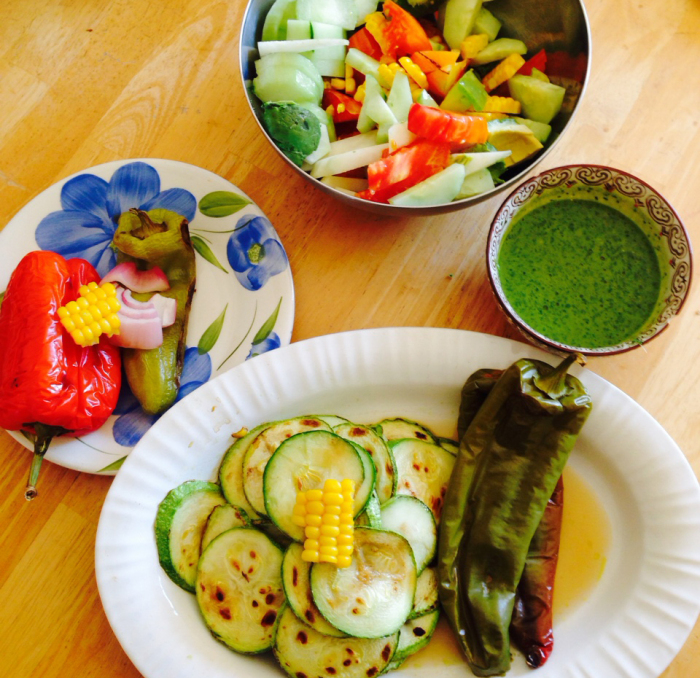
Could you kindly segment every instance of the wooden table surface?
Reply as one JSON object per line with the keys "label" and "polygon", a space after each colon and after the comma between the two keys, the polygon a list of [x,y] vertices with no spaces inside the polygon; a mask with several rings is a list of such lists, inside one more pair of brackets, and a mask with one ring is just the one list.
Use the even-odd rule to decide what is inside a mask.
{"label": "wooden table surface", "polygon": [[[484,264],[485,237],[504,193],[463,212],[424,218],[386,218],[351,210],[312,187],[289,169],[259,133],[243,95],[237,60],[238,38],[245,2],[237,0],[3,0],[0,11],[0,229],[27,202],[55,182],[75,172],[106,161],[141,157],[168,158],[199,165],[237,184],[254,199],[273,222],[288,252],[295,281],[296,313],[293,341],[351,329],[388,326],[450,327],[518,338],[497,308],[490,291]],[[674,205],[696,243],[700,241],[700,71],[700,4],[695,0],[585,0],[593,37],[592,73],[584,100],[568,134],[536,170],[583,161],[627,169],[655,187]],[[112,478],[83,474],[45,462],[38,499],[28,504],[22,497],[31,455],[5,432],[0,430],[0,675],[10,678],[91,676],[129,678],[139,675],[114,636],[100,604],[94,573],[94,540],[101,507]],[[654,416],[682,448],[697,474],[700,468],[700,284],[696,283],[681,313],[666,332],[640,351],[589,361],[589,367],[629,394]],[[700,674],[700,623],[663,677],[689,678]]]}

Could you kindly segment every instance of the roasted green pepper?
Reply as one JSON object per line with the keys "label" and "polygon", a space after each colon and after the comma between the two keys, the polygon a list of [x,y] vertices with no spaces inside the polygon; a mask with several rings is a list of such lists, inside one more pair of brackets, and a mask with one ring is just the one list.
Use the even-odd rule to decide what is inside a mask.
{"label": "roasted green pepper", "polygon": [[529,546],[577,437],[591,409],[591,400],[580,381],[566,372],[576,357],[571,354],[556,369],[540,361],[521,359],[506,369],[491,389],[460,441],[460,447],[447,492],[440,530],[438,561],[441,602],[473,672],[480,676],[503,675],[510,666],[509,630],[516,592],[524,567]]}
{"label": "roasted green pepper", "polygon": [[140,269],[148,269],[156,266],[162,269],[169,281],[171,287],[160,294],[177,300],[176,320],[172,325],[163,329],[163,343],[155,349],[123,349],[123,363],[127,380],[132,391],[145,411],[151,414],[160,414],[176,401],[184,359],[186,335],[189,315],[196,280],[195,254],[190,238],[187,220],[173,211],[162,209],[155,209],[145,212],[135,208],[121,215],[113,241],[119,262],[134,261]]}
{"label": "roasted green pepper", "polygon": [[[564,485],[560,478],[550,499],[528,549],[525,567],[516,591],[510,634],[511,641],[523,654],[530,668],[538,668],[545,663],[553,648],[553,626],[552,607],[563,514]],[[458,439],[461,439],[503,371],[491,369],[481,369],[472,374],[464,384],[461,395],[458,424]]]}

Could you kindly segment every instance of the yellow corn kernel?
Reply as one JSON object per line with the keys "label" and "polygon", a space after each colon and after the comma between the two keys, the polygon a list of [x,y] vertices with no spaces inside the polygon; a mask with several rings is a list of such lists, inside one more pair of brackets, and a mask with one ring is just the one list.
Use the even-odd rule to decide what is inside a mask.
{"label": "yellow corn kernel", "polygon": [[345,88],[345,80],[342,78],[331,78],[330,82],[331,84],[331,88],[333,89],[340,90],[344,90]]}
{"label": "yellow corn kernel", "polygon": [[309,539],[318,539],[321,534],[321,530],[323,526],[321,528],[313,526],[308,526],[308,524],[305,528],[305,536]]}
{"label": "yellow corn kernel", "polygon": [[332,538],[336,540],[339,535],[339,527],[330,525],[321,525],[321,528],[315,528],[320,530],[320,535]]}
{"label": "yellow corn kernel", "polygon": [[484,34],[473,34],[475,35],[470,35],[465,38],[460,45],[460,51],[463,59],[468,60],[473,58],[482,50],[487,46],[489,42],[488,35]]}
{"label": "yellow corn kernel", "polygon": [[357,87],[355,78],[351,77],[347,77],[345,80],[346,84],[345,89],[346,94],[353,95]]}
{"label": "yellow corn kernel", "polygon": [[116,296],[116,287],[109,282],[100,287],[94,281],[86,285],[82,285],[79,289],[79,298],[66,304],[58,309],[57,314],[63,326],[78,345],[89,346],[98,343],[101,335],[111,336],[119,333],[120,321],[117,314],[121,306]]}
{"label": "yellow corn kernel", "polygon": [[325,507],[323,501],[311,501],[306,504],[306,508],[307,514],[323,516]]}
{"label": "yellow corn kernel", "polygon": [[343,501],[343,496],[340,491],[334,491],[326,490],[324,486],[324,491],[323,500],[326,505],[336,505],[340,507]]}
{"label": "yellow corn kernel", "polygon": [[424,89],[428,88],[428,82],[425,73],[408,57],[404,56],[404,57],[399,58],[399,62],[411,79],[420,87]]}
{"label": "yellow corn kernel", "polygon": [[511,54],[503,60],[483,78],[482,83],[485,89],[489,92],[510,79],[526,62],[520,54]]}
{"label": "yellow corn kernel", "polygon": [[327,525],[338,526],[340,523],[340,515],[334,515],[330,513],[324,512],[323,516],[321,517],[323,525]]}
{"label": "yellow corn kernel", "polygon": [[344,112],[345,112],[346,108],[345,104],[341,102],[337,104],[336,109],[337,113],[340,114]]}
{"label": "yellow corn kernel", "polygon": [[332,504],[330,504],[325,506],[324,514],[335,515],[339,516],[341,513],[341,506]]}
{"label": "yellow corn kernel", "polygon": [[339,568],[345,568],[351,566],[352,560],[350,556],[341,555],[339,554],[336,559],[336,563]]}
{"label": "yellow corn kernel", "polygon": [[346,81],[354,77],[354,68],[348,64],[346,62],[345,67],[345,79]]}
{"label": "yellow corn kernel", "polygon": [[377,71],[378,81],[383,88],[388,89],[392,87],[395,75],[395,71],[390,68],[388,64],[381,64]]}
{"label": "yellow corn kernel", "polygon": [[333,556],[337,556],[339,550],[335,546],[327,545],[320,545],[319,550],[319,555]]}
{"label": "yellow corn kernel", "polygon": [[358,86],[355,93],[353,97],[356,101],[360,102],[364,102],[366,86],[364,82]]}
{"label": "yellow corn kernel", "polygon": [[335,479],[329,479],[331,478],[325,480],[323,488],[323,492],[324,496],[330,493],[342,493],[342,486],[341,482]]}
{"label": "yellow corn kernel", "polygon": [[352,545],[353,541],[353,535],[348,533],[341,532],[341,526],[338,526],[337,542],[339,546]]}
{"label": "yellow corn kernel", "polygon": [[322,523],[322,516],[318,515],[306,514],[306,524],[310,526],[314,526],[319,527]]}
{"label": "yellow corn kernel", "polygon": [[319,502],[317,501],[322,501],[323,497],[323,491],[319,489],[310,489],[305,494],[305,499],[306,503],[314,501]]}
{"label": "yellow corn kernel", "polygon": [[318,552],[312,551],[303,550],[301,557],[303,561],[308,562],[319,562],[319,556]]}
{"label": "yellow corn kernel", "polygon": [[521,111],[521,103],[513,98],[509,97],[489,96],[483,110],[489,112],[498,112],[512,114],[519,114]]}
{"label": "yellow corn kernel", "polygon": [[300,527],[305,527],[306,525],[306,517],[303,515],[292,515],[291,519],[293,524]]}
{"label": "yellow corn kernel", "polygon": [[336,548],[336,537],[320,535],[317,541],[318,541],[319,547],[323,548],[324,547],[331,547]]}
{"label": "yellow corn kernel", "polygon": [[335,109],[333,105],[331,103],[325,110],[329,117],[333,117],[335,113]]}

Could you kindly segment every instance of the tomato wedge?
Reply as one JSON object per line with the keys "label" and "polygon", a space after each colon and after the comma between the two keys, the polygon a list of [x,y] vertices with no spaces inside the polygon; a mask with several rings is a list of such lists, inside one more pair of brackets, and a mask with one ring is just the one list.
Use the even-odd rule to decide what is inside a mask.
{"label": "tomato wedge", "polygon": [[447,167],[449,162],[450,148],[449,144],[431,142],[424,139],[419,139],[404,147],[369,165],[367,170],[368,182],[368,189],[357,194],[359,198],[386,203],[389,199]]}
{"label": "tomato wedge", "polygon": [[333,113],[332,115],[334,123],[339,123],[353,121],[358,119],[361,110],[362,104],[351,97],[337,90],[329,89],[325,89],[323,96],[323,108],[327,110],[329,106],[333,106]]}
{"label": "tomato wedge", "polygon": [[453,150],[475,144],[485,143],[488,139],[488,131],[487,120],[482,117],[468,115],[414,103],[409,111],[408,120],[408,129],[415,134],[433,142],[449,144]]}
{"label": "tomato wedge", "polygon": [[392,52],[398,57],[412,54],[414,52],[426,50],[432,50],[432,46],[424,29],[415,17],[391,0],[385,0],[383,7],[383,12],[388,21],[383,29],[386,40]]}
{"label": "tomato wedge", "polygon": [[349,47],[357,49],[377,60],[381,59],[382,53],[381,47],[366,27],[362,27],[349,38]]}

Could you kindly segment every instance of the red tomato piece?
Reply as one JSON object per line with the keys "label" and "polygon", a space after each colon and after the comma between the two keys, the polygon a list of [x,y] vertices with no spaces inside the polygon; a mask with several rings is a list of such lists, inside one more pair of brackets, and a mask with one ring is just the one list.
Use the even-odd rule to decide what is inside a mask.
{"label": "red tomato piece", "polygon": [[329,89],[325,89],[323,96],[323,108],[326,109],[330,106],[333,106],[333,119],[334,123],[340,123],[358,120],[362,104],[346,94],[337,90]]}
{"label": "red tomato piece", "polygon": [[419,139],[408,145],[369,165],[367,169],[368,189],[359,193],[359,197],[369,200],[386,203],[388,199],[402,192],[447,167],[449,162],[450,148],[448,143],[434,143],[423,139]]}
{"label": "red tomato piece", "polygon": [[475,144],[485,143],[488,139],[488,128],[486,119],[479,116],[472,116],[414,103],[409,111],[408,120],[408,129],[419,136],[434,142],[449,144],[453,149]]}
{"label": "red tomato piece", "polygon": [[377,60],[381,59],[382,53],[381,47],[366,27],[362,27],[349,38],[349,47],[357,49]]}
{"label": "red tomato piece", "polygon": [[398,57],[408,55],[418,51],[431,50],[432,46],[424,29],[415,17],[391,0],[385,0],[383,7],[383,12],[388,21],[384,29],[386,39],[390,46],[392,52]]}
{"label": "red tomato piece", "polygon": [[523,75],[531,75],[533,67],[545,74],[546,70],[547,60],[547,55],[544,49],[542,49],[524,63],[517,73]]}

